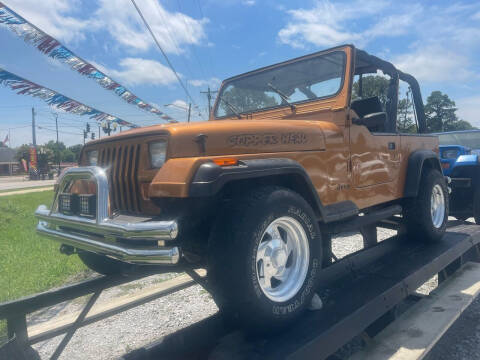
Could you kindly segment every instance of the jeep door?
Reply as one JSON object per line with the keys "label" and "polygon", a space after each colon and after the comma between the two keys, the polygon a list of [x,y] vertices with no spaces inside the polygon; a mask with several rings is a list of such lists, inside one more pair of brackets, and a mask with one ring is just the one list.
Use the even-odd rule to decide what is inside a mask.
{"label": "jeep door", "polygon": [[399,165],[399,134],[390,133],[371,132],[366,126],[360,125],[352,124],[350,128],[350,152],[352,168],[352,175],[353,185],[357,188],[365,187],[392,182],[397,176],[396,171]]}
{"label": "jeep door", "polygon": [[381,202],[392,200],[392,196],[396,193],[395,188],[396,181],[399,175],[400,158],[399,145],[399,135],[395,133],[390,133],[371,131],[364,125],[356,124],[352,122],[350,125],[350,156],[352,176],[352,184],[354,191],[354,202],[361,208],[371,206]]}

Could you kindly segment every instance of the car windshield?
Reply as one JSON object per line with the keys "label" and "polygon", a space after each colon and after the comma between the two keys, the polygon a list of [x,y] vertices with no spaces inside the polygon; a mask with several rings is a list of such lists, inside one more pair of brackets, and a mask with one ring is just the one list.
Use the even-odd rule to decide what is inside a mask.
{"label": "car windshield", "polygon": [[480,149],[480,131],[470,131],[466,132],[450,133],[438,134],[440,145],[461,145],[467,147],[471,149]]}
{"label": "car windshield", "polygon": [[215,112],[215,117],[219,118],[254,112],[281,106],[291,106],[295,104],[310,101],[335,95],[340,91],[343,81],[346,57],[343,51],[335,51],[330,53],[307,58],[283,65],[255,72],[226,82],[220,91]]}

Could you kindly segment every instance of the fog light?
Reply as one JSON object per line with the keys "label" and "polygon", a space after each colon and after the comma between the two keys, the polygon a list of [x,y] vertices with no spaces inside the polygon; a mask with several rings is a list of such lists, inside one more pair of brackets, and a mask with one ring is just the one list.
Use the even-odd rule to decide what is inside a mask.
{"label": "fog light", "polygon": [[64,193],[60,193],[58,198],[59,204],[58,204],[60,212],[66,214],[70,215],[75,213],[78,207],[78,199],[77,195],[73,194]]}
{"label": "fog light", "polygon": [[96,213],[96,195],[94,194],[81,194],[83,195],[79,195],[79,215],[83,216],[94,217],[95,217]]}

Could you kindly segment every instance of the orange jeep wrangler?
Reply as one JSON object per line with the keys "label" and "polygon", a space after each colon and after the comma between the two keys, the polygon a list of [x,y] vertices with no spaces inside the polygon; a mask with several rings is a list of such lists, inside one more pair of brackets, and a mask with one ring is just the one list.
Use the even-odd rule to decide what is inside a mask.
{"label": "orange jeep wrangler", "polygon": [[[354,227],[375,226],[376,222],[401,214],[408,235],[422,241],[440,240],[445,230],[448,213],[448,193],[438,157],[438,138],[425,133],[425,116],[419,85],[413,77],[398,70],[390,63],[346,45],[276,64],[224,80],[208,122],[159,125],[136,129],[88,143],[82,151],[79,167],[67,169],[59,178],[52,207],[40,206],[36,212],[39,232],[61,243],[64,253],[76,252],[87,266],[100,273],[109,274],[148,264],[161,265],[161,271],[203,267],[208,269],[208,286],[219,306],[230,310],[246,323],[259,326],[283,324],[296,317],[306,308],[318,286],[319,275],[328,262],[323,254],[330,234]],[[396,128],[399,81],[405,81],[412,91],[419,134],[399,134]],[[380,71],[390,79],[384,100],[362,96],[364,74],[375,74]]]}

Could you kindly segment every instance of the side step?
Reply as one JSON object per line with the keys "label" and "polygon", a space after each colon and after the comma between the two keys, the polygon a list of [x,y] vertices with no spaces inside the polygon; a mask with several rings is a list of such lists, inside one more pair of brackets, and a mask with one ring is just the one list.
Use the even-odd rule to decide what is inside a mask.
{"label": "side step", "polygon": [[402,207],[399,205],[393,205],[374,211],[370,212],[362,216],[357,216],[351,220],[339,222],[335,222],[328,225],[327,230],[330,234],[336,234],[344,232],[354,231],[366,226],[378,223],[378,222],[391,217],[402,212]]}
{"label": "side step", "polygon": [[480,293],[480,263],[468,262],[428,296],[421,300],[378,334],[367,348],[353,355],[349,360],[360,360],[364,359],[375,360],[389,359],[394,360],[415,360],[422,359],[432,348],[453,323]]}

